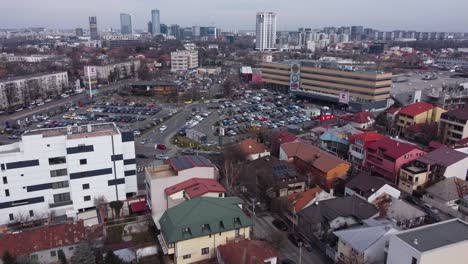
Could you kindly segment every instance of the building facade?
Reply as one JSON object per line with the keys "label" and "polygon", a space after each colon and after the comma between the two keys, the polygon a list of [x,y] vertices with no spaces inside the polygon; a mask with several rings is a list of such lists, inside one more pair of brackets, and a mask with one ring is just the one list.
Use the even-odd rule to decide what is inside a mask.
{"label": "building facade", "polygon": [[94,17],[89,17],[89,18],[90,36],[91,40],[99,40],[98,30],[97,25],[97,19],[94,15]]}
{"label": "building facade", "polygon": [[0,80],[0,108],[4,109],[31,103],[38,99],[61,94],[69,88],[68,72],[56,72],[58,73],[44,74],[37,74],[14,77],[10,79]]}
{"label": "building facade", "polygon": [[274,50],[276,45],[276,14],[271,12],[258,12],[256,15],[256,50],[265,51],[270,50]]}
{"label": "building facade", "polygon": [[132,78],[137,77],[137,74],[141,66],[140,60],[131,60],[127,61],[109,64],[104,65],[94,66],[96,69],[96,76],[99,83],[112,81],[112,77],[119,80],[121,79]]}
{"label": "building facade", "polygon": [[121,34],[125,35],[129,34],[127,35],[133,34],[132,17],[130,14],[122,13],[120,15],[121,30]]}
{"label": "building facade", "polygon": [[441,115],[440,122],[440,131],[442,138],[442,143],[450,145],[455,143],[460,140],[468,137],[468,108],[461,108],[446,112]]}
{"label": "building facade", "polygon": [[157,9],[155,9],[151,11],[151,21],[152,29],[151,33],[154,35],[158,35],[161,34],[160,14],[160,11]]}
{"label": "building facade", "polygon": [[193,69],[197,68],[199,66],[198,61],[198,51],[196,50],[182,50],[184,51],[179,51],[171,52],[171,71],[175,72],[177,71],[181,71]]}
{"label": "building facade", "polygon": [[121,133],[114,123],[106,123],[72,127],[33,130],[24,134],[20,142],[2,146],[0,154],[0,161],[3,191],[0,195],[2,203],[0,203],[0,224],[7,224],[15,220],[19,217],[29,217],[33,219],[47,218],[49,214],[53,212],[57,215],[66,215],[73,218],[79,212],[95,207],[94,199],[103,197],[107,201],[124,200],[128,197],[136,195],[137,189],[135,152],[132,132]]}

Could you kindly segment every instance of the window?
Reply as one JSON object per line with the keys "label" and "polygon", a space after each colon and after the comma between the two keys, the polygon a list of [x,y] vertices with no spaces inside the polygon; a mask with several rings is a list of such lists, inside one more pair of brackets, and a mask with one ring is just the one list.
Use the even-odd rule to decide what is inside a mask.
{"label": "window", "polygon": [[10,221],[13,221],[14,219],[14,215],[10,213],[9,216]]}
{"label": "window", "polygon": [[90,188],[90,184],[88,183],[84,184],[83,183],[82,188],[83,190],[88,189]]}
{"label": "window", "polygon": [[49,165],[53,165],[62,164],[66,163],[66,158],[64,157],[55,157],[47,159],[49,160]]}
{"label": "window", "polygon": [[55,177],[66,176],[68,174],[67,169],[61,169],[57,170],[51,170],[50,173],[51,177]]}
{"label": "window", "polygon": [[85,196],[84,197],[84,201],[90,201],[91,200],[91,196],[89,195]]}
{"label": "window", "polygon": [[223,197],[223,193],[219,193],[218,197],[219,195],[219,197]]}
{"label": "window", "polygon": [[80,159],[80,165],[84,165],[87,164],[87,159]]}
{"label": "window", "polygon": [[10,196],[10,193],[8,189],[6,189],[5,192],[5,196],[8,197]]}
{"label": "window", "polygon": [[6,184],[8,183],[7,177],[3,177],[3,183]]}
{"label": "window", "polygon": [[36,254],[32,254],[34,255],[30,255],[30,260],[34,263],[38,262],[38,255]]}
{"label": "window", "polygon": [[411,264],[417,264],[418,262],[418,260],[414,257],[412,257],[412,261]]}
{"label": "window", "polygon": [[0,166],[2,171],[6,170],[5,169],[5,164],[1,164]]}
{"label": "window", "polygon": [[57,253],[54,249],[53,251],[50,251],[50,253],[51,257],[55,257]]}
{"label": "window", "polygon": [[74,249],[74,247],[69,247],[69,251],[73,251]]}
{"label": "window", "polygon": [[174,248],[175,244],[173,243],[169,243],[168,246],[168,248]]}
{"label": "window", "polygon": [[33,218],[34,214],[33,210],[29,210],[29,214],[31,218],[32,216]]}
{"label": "window", "polygon": [[206,248],[202,248],[201,251],[202,255],[210,254],[209,253],[209,247],[204,247]]}
{"label": "window", "polygon": [[68,201],[72,200],[70,198],[70,193],[63,193],[59,194],[55,194],[54,197],[54,203],[65,202],[63,201]]}
{"label": "window", "polygon": [[235,236],[236,238],[240,236],[240,230],[241,229],[237,228],[235,230]]}
{"label": "window", "polygon": [[191,254],[186,254],[188,255],[184,255],[183,258],[183,259],[187,259],[191,258]]}
{"label": "window", "polygon": [[62,181],[60,182],[56,182],[52,183],[52,189],[56,189],[65,188],[69,187],[69,182],[67,181]]}

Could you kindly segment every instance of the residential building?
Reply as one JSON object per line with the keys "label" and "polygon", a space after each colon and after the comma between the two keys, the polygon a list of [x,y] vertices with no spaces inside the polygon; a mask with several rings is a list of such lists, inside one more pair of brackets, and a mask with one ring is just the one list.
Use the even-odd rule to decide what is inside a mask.
{"label": "residential building", "polygon": [[407,128],[412,125],[419,124],[430,124],[435,122],[439,122],[442,113],[446,112],[446,110],[428,103],[424,102],[418,102],[413,104],[402,107],[398,114],[397,125],[400,132],[404,133]]}
{"label": "residential building", "polygon": [[302,192],[294,193],[290,194],[286,197],[288,202],[286,212],[282,215],[288,220],[292,223],[293,226],[297,225],[297,214],[302,210],[307,207],[317,203],[324,200],[336,198],[333,193],[329,193],[323,190],[319,187],[315,187]]}
{"label": "residential building", "polygon": [[279,152],[281,144],[286,143],[293,142],[297,140],[298,139],[295,135],[283,130],[276,132],[271,136],[270,145],[271,143],[271,154],[276,157],[279,157]]}
{"label": "residential building", "polygon": [[152,29],[151,33],[154,35],[158,35],[161,34],[161,30],[160,15],[160,10],[156,9],[152,10],[151,11],[151,21]]}
{"label": "residential building", "polygon": [[217,260],[219,264],[247,264],[266,263],[275,264],[279,263],[278,258],[279,252],[274,248],[268,242],[260,240],[242,240],[235,243],[230,243],[223,245],[218,246],[217,253]]}
{"label": "residential building", "polygon": [[378,211],[376,207],[356,196],[347,196],[345,197],[336,197],[338,198],[324,200],[309,206],[301,210],[298,214],[298,220],[297,231],[310,240],[314,239],[321,239],[327,236],[333,232],[344,228],[348,228],[361,225],[363,220],[369,219],[378,215]]}
{"label": "residential building", "polygon": [[461,108],[449,111],[442,114],[440,120],[440,134],[442,138],[442,143],[446,144],[451,145],[463,139],[468,137],[468,107],[464,108]]}
{"label": "residential building", "polygon": [[58,257],[58,251],[62,251],[67,259],[70,260],[77,248],[79,243],[83,240],[89,238],[86,236],[86,232],[82,219],[81,221],[75,222],[50,225],[30,229],[26,229],[18,232],[2,234],[2,238],[0,241],[0,252],[7,252],[18,258],[24,258],[30,260],[34,263],[57,263],[61,260]]}
{"label": "residential building", "polygon": [[426,154],[427,153],[414,145],[405,142],[401,142],[390,138],[384,138],[369,145],[366,149],[366,154],[365,167],[369,169],[373,175],[377,175],[383,177],[394,184],[398,184],[398,181],[400,169],[403,165],[412,161]]}
{"label": "residential building", "polygon": [[371,128],[374,123],[374,116],[371,112],[363,111],[362,112],[358,112],[351,115],[344,116],[340,118],[347,122],[348,122],[348,124],[358,129],[362,129],[365,130]]}
{"label": "residential building", "polygon": [[180,71],[184,71],[197,68],[199,66],[198,59],[198,50],[182,50],[184,51],[179,51],[171,52],[171,71],[175,72]]}
{"label": "residential building", "polygon": [[350,168],[350,164],[347,162],[315,146],[313,146],[304,142],[299,141],[295,142],[285,143],[280,146],[280,160],[285,160],[293,164],[298,168],[299,172],[307,176],[309,183],[309,185],[316,184],[325,190],[333,189],[337,181],[341,178],[345,176]]}
{"label": "residential building", "polygon": [[217,248],[228,243],[250,238],[251,227],[253,226],[253,221],[241,210],[242,199],[235,197],[220,198],[206,197],[200,197],[189,200],[167,210],[159,221],[160,231],[162,232],[158,236],[164,254],[172,257],[175,264],[192,263],[217,257]]}
{"label": "residential building", "polygon": [[363,166],[366,158],[366,147],[375,142],[379,140],[384,138],[385,136],[378,133],[371,131],[366,132],[352,135],[348,138],[349,146],[349,160],[351,163],[359,168]]}
{"label": "residential building", "polygon": [[164,190],[166,197],[167,204],[166,209],[170,208],[179,204],[187,200],[193,199],[200,196],[207,197],[226,197],[226,191],[224,187],[215,179],[193,178],[182,182],[168,187]]}
{"label": "residential building", "polygon": [[256,15],[256,38],[255,49],[261,51],[265,51],[272,50],[276,49],[276,14],[272,12],[258,12]]}
{"label": "residential building", "polygon": [[397,197],[394,197],[386,193],[384,193],[379,196],[372,202],[379,210],[379,219],[389,219],[396,226],[402,229],[408,229],[423,225],[425,223],[425,219],[427,215],[424,211],[417,207]]}
{"label": "residential building", "polygon": [[2,202],[0,206],[0,224],[7,224],[22,216],[32,219],[46,218],[49,213],[71,217],[76,217],[77,213],[95,207],[94,199],[102,197],[108,201],[123,200],[136,195],[137,189],[135,154],[133,132],[121,132],[114,123],[104,123],[102,124],[91,124],[84,126],[71,126],[58,128],[31,130],[22,135],[21,141],[0,147],[0,160],[3,191],[0,195]]}
{"label": "residential building", "polygon": [[136,77],[139,70],[141,66],[140,60],[129,60],[127,61],[113,63],[102,65],[90,66],[95,67],[96,71],[96,75],[98,82],[102,83],[106,83],[113,80],[110,79],[114,78],[119,79],[117,80]]}
{"label": "residential building", "polygon": [[458,219],[454,219],[420,227],[397,233],[391,235],[387,249],[387,264],[399,264],[403,263],[422,264],[437,264],[441,263],[464,264],[468,258],[468,224]]}
{"label": "residential building", "polygon": [[357,129],[348,123],[347,125],[338,128],[330,129],[325,132],[319,137],[320,143],[320,147],[337,156],[343,159],[348,160],[349,152],[349,138],[354,135],[363,133],[363,131]]}
{"label": "residential building", "polygon": [[121,34],[125,35],[129,35],[133,34],[132,17],[130,14],[122,13],[121,12],[120,16]]}
{"label": "residential building", "polygon": [[400,179],[399,188],[408,193],[412,193],[415,191],[421,192],[429,182],[436,182],[448,178],[458,178],[462,180],[468,180],[467,170],[468,172],[468,154],[460,150],[444,146],[437,149],[403,166],[400,173]]}
{"label": "residential building", "polygon": [[335,231],[334,234],[338,239],[336,257],[335,262],[342,264],[353,263],[357,264],[374,263],[385,263],[385,256],[384,245],[389,242],[390,235],[399,231],[388,225],[379,225],[377,226],[365,226]]}
{"label": "residential building", "polygon": [[105,47],[110,49],[117,48],[142,46],[145,41],[145,39],[138,35],[107,35],[102,37],[102,47]]}
{"label": "residential building", "polygon": [[157,226],[161,216],[168,207],[169,202],[168,197],[165,191],[167,188],[194,178],[214,179],[218,179],[219,175],[219,171],[214,164],[203,156],[180,156],[168,160],[167,164],[145,168],[146,197],[149,207],[152,211],[153,219]]}
{"label": "residential building", "polygon": [[468,86],[465,84],[461,84],[457,85],[453,85],[433,88],[426,94],[428,102],[433,103],[445,109],[451,110],[464,107],[468,102]]}
{"label": "residential building", "polygon": [[91,40],[99,40],[99,37],[97,25],[97,19],[94,15],[93,17],[89,17],[89,24],[90,36]]}
{"label": "residential building", "polygon": [[11,54],[6,56],[7,61],[10,62],[18,62],[35,63],[39,63],[49,61],[54,61],[62,59],[62,57],[53,55],[46,55],[36,54],[24,56]]}
{"label": "residential building", "polygon": [[457,201],[464,198],[465,195],[468,195],[468,183],[465,181],[458,178],[453,177],[441,181],[431,186],[426,189],[422,199],[423,201],[437,209],[454,216],[456,216],[458,211],[458,205]]}
{"label": "residential building", "polygon": [[388,184],[382,179],[375,177],[371,176],[364,172],[361,172],[349,181],[345,186],[345,196],[350,196],[355,195],[371,203],[378,197],[383,194],[387,194],[399,200],[401,192],[397,189],[393,187]]}
{"label": "residential building", "polygon": [[[364,65],[362,68],[351,66],[353,71],[346,70],[346,66],[342,67],[336,65],[318,61],[302,61],[293,63],[292,61],[283,61],[285,62],[261,63],[262,80],[267,88],[289,92],[299,98],[305,98],[324,101],[329,103],[338,104],[342,96],[342,102],[346,102],[350,111],[356,112],[383,109],[388,108],[388,100],[390,97],[390,89],[392,85],[392,74],[369,70]],[[290,90],[291,78],[291,70],[293,66],[295,70],[294,81],[295,87]]]}
{"label": "residential building", "polygon": [[254,160],[262,157],[269,156],[270,156],[270,150],[263,144],[254,139],[245,139],[239,143],[239,149],[241,153],[245,156],[247,160]]}

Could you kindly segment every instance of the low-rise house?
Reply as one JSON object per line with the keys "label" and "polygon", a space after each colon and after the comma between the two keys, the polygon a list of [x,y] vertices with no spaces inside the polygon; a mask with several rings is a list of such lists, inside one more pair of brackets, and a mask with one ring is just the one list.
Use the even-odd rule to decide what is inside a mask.
{"label": "low-rise house", "polygon": [[375,121],[374,116],[371,112],[363,111],[364,112],[359,112],[352,114],[354,115],[349,115],[341,117],[344,121],[348,122],[348,124],[356,128],[365,130],[371,128]]}
{"label": "low-rise house", "polygon": [[166,195],[167,206],[166,209],[170,208],[179,204],[182,202],[202,196],[205,197],[225,197],[226,191],[224,187],[215,179],[193,178],[186,181],[167,187],[164,191]]}
{"label": "low-rise house", "polygon": [[384,138],[385,136],[380,134],[372,131],[362,133],[353,135],[349,139],[349,160],[354,166],[363,167],[366,156],[366,147],[375,142],[379,140]]}
{"label": "low-rise house", "polygon": [[337,156],[344,159],[348,159],[349,147],[349,138],[353,135],[362,133],[362,131],[355,128],[352,125],[348,124],[347,125],[337,128],[329,130],[324,133],[319,137],[320,141],[320,147]]}
{"label": "low-rise house", "polygon": [[148,205],[152,212],[154,222],[157,226],[159,223],[159,219],[167,208],[168,204],[168,198],[164,190],[169,187],[193,178],[218,179],[219,175],[219,171],[214,164],[203,156],[180,156],[168,160],[166,164],[158,166],[149,167],[145,169],[146,197]]}
{"label": "low-rise house", "polygon": [[376,198],[372,203],[378,208],[380,213],[379,218],[386,218],[390,219],[394,224],[400,228],[404,229],[408,229],[423,225],[427,214],[422,210],[418,208],[403,200],[396,198],[384,193]]}
{"label": "low-rise house", "polygon": [[380,225],[378,226],[367,226],[345,229],[346,230],[335,231],[334,234],[338,239],[336,257],[335,262],[341,264],[346,264],[351,263],[355,264],[376,263],[385,263],[385,254],[384,247],[387,242],[388,244],[389,235],[399,231],[388,225]]}
{"label": "low-rise house", "polygon": [[468,224],[458,219],[453,219],[446,221],[420,227],[390,235],[389,244],[384,246],[387,252],[387,264],[400,264],[404,263],[419,264],[437,264],[441,263],[460,264],[465,264],[468,257]]}
{"label": "low-rise house", "polygon": [[426,154],[426,152],[414,145],[405,142],[401,142],[390,138],[384,138],[369,145],[366,149],[366,154],[365,167],[370,169],[373,175],[378,175],[383,177],[397,185],[400,168],[405,164]]}
{"label": "low-rise house", "polygon": [[466,181],[456,178],[448,178],[437,183],[425,189],[425,193],[423,196],[423,201],[444,212],[454,215],[456,215],[455,211],[458,211],[458,206],[457,201],[463,197],[468,194],[468,184]]}
{"label": "low-rise house", "polygon": [[308,178],[310,183],[318,185],[325,190],[333,189],[337,181],[346,175],[350,167],[349,163],[319,148],[300,141],[298,142],[294,142],[282,144],[280,148],[280,159],[285,160],[295,165],[301,173],[305,174]]}
{"label": "low-rise house", "polygon": [[440,120],[440,134],[442,138],[442,142],[446,144],[453,144],[463,139],[468,137],[468,107],[464,107],[466,108],[461,108],[449,111],[442,114]]}
{"label": "low-rise house", "polygon": [[161,234],[157,236],[165,255],[171,256],[175,264],[193,263],[199,261],[211,259],[217,256],[216,250],[219,246],[240,240],[249,239],[253,221],[241,210],[242,200],[236,197],[219,198],[207,197],[200,197],[189,200],[167,210],[159,221]]}
{"label": "low-rise house", "polygon": [[0,240],[0,251],[2,255],[7,251],[12,255],[18,258],[22,257],[35,263],[56,263],[59,261],[58,256],[58,251],[62,250],[66,258],[70,259],[73,255],[79,243],[86,238],[86,231],[82,220],[78,222],[44,226],[12,233],[3,234]]}
{"label": "low-rise house", "polygon": [[279,155],[279,151],[281,144],[286,143],[293,142],[299,139],[295,136],[295,135],[283,130],[284,131],[279,131],[275,133],[271,136],[271,154],[274,156],[278,157]]}
{"label": "low-rise house", "polygon": [[274,264],[278,263],[278,251],[272,247],[269,243],[265,241],[255,240],[242,240],[236,243],[230,243],[223,245],[218,246],[217,255],[217,260],[219,264],[262,264],[267,263]]}
{"label": "low-rise house", "polygon": [[239,149],[241,153],[245,156],[247,160],[253,160],[266,156],[270,156],[270,152],[268,148],[263,144],[259,142],[254,139],[245,139],[239,143]]}
{"label": "low-rise house", "polygon": [[290,221],[293,225],[297,225],[297,215],[300,211],[309,206],[321,201],[334,198],[333,193],[329,193],[323,190],[319,187],[317,187],[298,193],[294,193],[287,196],[287,209],[283,216]]}
{"label": "low-rise house", "polygon": [[332,199],[328,199],[309,206],[305,208],[298,213],[298,221],[297,230],[305,237],[309,239],[324,239],[333,232],[340,229],[356,226],[361,224],[363,220],[369,219],[377,216],[378,210],[375,206],[365,201],[358,197],[353,195],[353,196],[340,197]]}
{"label": "low-rise house", "polygon": [[402,109],[400,108],[392,107],[388,109],[387,108],[386,114],[387,120],[392,121],[390,122],[394,122],[397,119],[399,111]]}
{"label": "low-rise house", "polygon": [[355,195],[371,203],[378,197],[383,194],[387,194],[393,197],[399,199],[401,192],[397,189],[387,184],[384,180],[377,177],[371,176],[365,173],[360,173],[350,180],[345,186],[345,196]]}
{"label": "low-rise house", "polygon": [[402,107],[398,114],[398,119],[396,124],[400,132],[404,133],[407,127],[411,125],[418,124],[428,124],[438,122],[442,113],[446,112],[446,110],[428,103],[422,102],[416,102],[416,103]]}

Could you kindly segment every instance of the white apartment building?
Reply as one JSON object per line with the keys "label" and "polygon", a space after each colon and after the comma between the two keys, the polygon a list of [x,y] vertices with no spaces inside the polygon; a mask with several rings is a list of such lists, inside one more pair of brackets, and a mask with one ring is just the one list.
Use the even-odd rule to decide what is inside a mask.
{"label": "white apartment building", "polygon": [[53,212],[57,215],[66,215],[70,217],[75,217],[77,213],[95,207],[94,199],[103,197],[107,202],[122,200],[137,194],[136,165],[133,132],[120,132],[114,123],[103,123],[84,126],[71,126],[63,128],[42,129],[29,131],[23,135],[21,141],[8,145],[0,146],[0,177],[2,178],[0,196],[0,224],[7,224],[21,217],[36,219],[44,217]]}
{"label": "white apartment building", "polygon": [[458,219],[454,219],[420,227],[390,235],[389,245],[385,248],[387,252],[387,264],[400,264],[404,263],[415,264],[438,264],[442,263],[459,264],[465,264],[468,258],[468,224]]}
{"label": "white apartment building", "polygon": [[96,73],[98,82],[105,82],[110,81],[109,79],[113,72],[117,72],[119,75],[119,79],[124,79],[132,77],[133,73],[136,77],[141,66],[140,60],[131,60],[127,61],[97,66],[92,66],[96,68]]}
{"label": "white apartment building", "polygon": [[196,68],[199,66],[198,61],[198,51],[196,50],[182,50],[184,51],[179,51],[171,52],[171,71],[174,71],[172,72],[187,70]]}
{"label": "white apartment building", "polygon": [[69,81],[67,72],[56,72],[58,73],[42,74],[36,74],[14,77],[8,79],[0,80],[0,108],[2,109],[27,104],[40,98],[44,98],[60,94],[69,89]]}
{"label": "white apartment building", "polygon": [[272,12],[258,12],[256,15],[256,49],[262,51],[270,50],[274,50],[276,45],[276,14]]}
{"label": "white apartment building", "polygon": [[8,62],[21,62],[34,63],[38,63],[50,60],[57,58],[56,56],[48,55],[33,55],[25,56],[10,54],[9,54],[4,55],[4,56]]}

